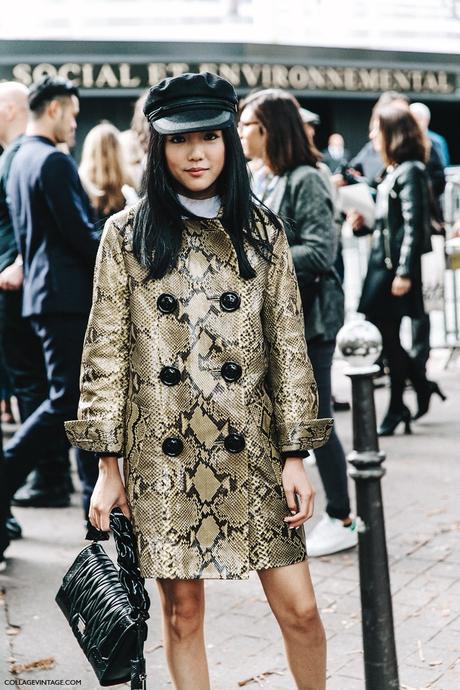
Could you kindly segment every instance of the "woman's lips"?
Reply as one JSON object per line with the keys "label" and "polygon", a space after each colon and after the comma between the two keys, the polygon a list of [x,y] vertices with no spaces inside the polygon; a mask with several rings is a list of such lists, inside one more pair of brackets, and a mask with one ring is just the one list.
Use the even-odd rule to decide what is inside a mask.
{"label": "woman's lips", "polygon": [[184,171],[193,177],[199,177],[205,173],[209,169],[199,168],[192,168]]}

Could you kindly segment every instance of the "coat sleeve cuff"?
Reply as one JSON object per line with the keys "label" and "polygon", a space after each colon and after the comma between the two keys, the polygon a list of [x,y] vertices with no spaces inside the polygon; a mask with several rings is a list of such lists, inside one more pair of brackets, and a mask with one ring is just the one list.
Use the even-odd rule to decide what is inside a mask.
{"label": "coat sleeve cuff", "polygon": [[65,422],[65,428],[70,444],[75,447],[101,454],[112,455],[123,455],[123,429],[122,425],[114,427],[112,423],[102,420],[73,420]]}
{"label": "coat sleeve cuff", "polygon": [[323,446],[328,440],[330,436],[334,422],[333,418],[323,418],[301,423],[292,429],[280,433],[280,452],[283,457],[299,455],[299,452],[306,451]]}
{"label": "coat sleeve cuff", "polygon": [[285,460],[290,457],[305,458],[309,456],[310,452],[307,450],[298,450],[294,452],[281,452],[280,454],[282,459]]}

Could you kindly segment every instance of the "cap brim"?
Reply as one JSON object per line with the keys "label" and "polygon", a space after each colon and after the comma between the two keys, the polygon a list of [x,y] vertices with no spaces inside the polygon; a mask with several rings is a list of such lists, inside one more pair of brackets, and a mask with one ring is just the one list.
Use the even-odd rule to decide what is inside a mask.
{"label": "cap brim", "polygon": [[168,135],[188,132],[207,131],[217,129],[223,129],[232,125],[234,121],[234,116],[232,112],[228,111],[218,111],[210,109],[197,110],[178,112],[159,119],[152,122],[154,129],[161,134]]}

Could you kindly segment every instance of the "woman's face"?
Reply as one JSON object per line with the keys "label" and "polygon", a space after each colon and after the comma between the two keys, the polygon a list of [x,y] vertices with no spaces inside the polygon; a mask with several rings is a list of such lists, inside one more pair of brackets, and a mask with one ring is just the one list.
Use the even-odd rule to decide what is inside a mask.
{"label": "woman's face", "polygon": [[238,125],[238,130],[242,145],[245,157],[250,160],[259,159],[263,158],[265,153],[266,139],[266,134],[264,129],[255,116],[252,108],[248,106],[242,111]]}
{"label": "woman's face", "polygon": [[201,132],[191,132],[171,135],[167,135],[165,145],[165,156],[168,169],[175,181],[177,191],[185,196],[193,198],[208,198],[216,194],[216,182],[223,169],[225,161],[225,144],[221,130]]}

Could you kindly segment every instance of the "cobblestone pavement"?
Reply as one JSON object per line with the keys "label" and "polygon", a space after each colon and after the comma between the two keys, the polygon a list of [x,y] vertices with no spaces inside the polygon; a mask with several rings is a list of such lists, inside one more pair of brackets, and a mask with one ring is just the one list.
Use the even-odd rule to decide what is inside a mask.
{"label": "cobblestone pavement", "polygon": [[[459,420],[460,390],[460,365],[454,363],[444,372],[445,351],[435,354],[430,373],[441,384],[449,398],[444,404],[435,399],[429,414],[413,426],[413,435],[384,439],[381,445],[387,456],[383,487],[401,688],[407,690],[456,690],[460,689],[460,520],[458,493],[460,482]],[[65,570],[82,546],[78,496],[74,496],[71,509],[14,509],[23,526],[25,538],[10,546],[8,571],[0,579],[0,584],[6,591],[0,610],[3,625],[0,647],[0,682],[16,677],[22,680],[78,680],[85,690],[99,687],[53,599]],[[206,636],[213,690],[231,690],[235,688],[278,690],[295,689],[283,657],[281,638],[256,575],[244,582],[207,581]],[[328,690],[364,690],[357,553],[352,551],[331,557],[311,560],[311,569],[328,640]],[[154,586],[151,582],[152,614],[146,652],[150,690],[166,690],[172,686],[168,679],[161,641],[158,604]],[[48,670],[33,670],[13,676],[8,672],[12,663],[22,664],[53,658],[54,666]],[[351,414],[339,413],[336,424],[347,451],[351,449]],[[342,398],[350,392],[340,363],[336,366],[335,389]],[[322,496],[315,467],[310,472],[319,490],[316,520],[321,513]],[[383,412],[388,391],[378,389],[376,396],[379,412]]]}

